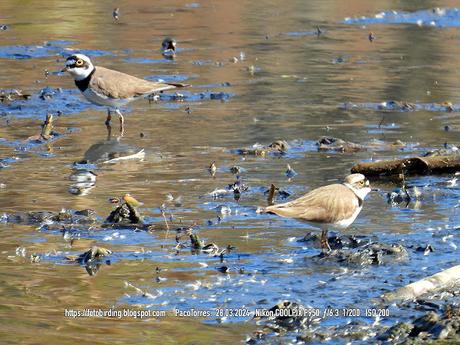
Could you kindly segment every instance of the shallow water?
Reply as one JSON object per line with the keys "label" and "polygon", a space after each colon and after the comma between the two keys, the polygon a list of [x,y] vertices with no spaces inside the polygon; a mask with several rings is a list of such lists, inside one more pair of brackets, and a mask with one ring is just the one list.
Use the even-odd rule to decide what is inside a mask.
{"label": "shallow water", "polygon": [[[363,210],[349,233],[368,236],[384,243],[400,243],[410,248],[408,262],[352,269],[311,259],[320,250],[297,240],[313,229],[300,222],[255,214],[256,207],[266,203],[264,192],[272,182],[295,197],[321,185],[341,180],[356,162],[413,155],[457,142],[460,123],[456,115],[459,108],[457,56],[458,52],[457,17],[443,17],[434,25],[417,25],[419,15],[424,23],[433,6],[453,8],[454,1],[416,3],[404,6],[392,1],[346,3],[337,0],[279,3],[274,1],[242,2],[169,2],[120,1],[120,22],[112,22],[112,4],[79,1],[58,3],[47,0],[18,7],[17,1],[1,1],[2,23],[10,28],[0,32],[1,89],[20,89],[32,95],[30,100],[0,104],[1,213],[14,214],[19,212],[94,209],[103,221],[113,207],[107,199],[129,192],[145,204],[141,209],[148,222],[164,223],[159,207],[164,204],[175,225],[193,226],[202,239],[220,246],[236,246],[224,261],[186,249],[176,252],[175,232],[150,232],[127,229],[80,230],[72,248],[63,238],[60,230],[47,225],[0,224],[0,307],[3,315],[0,332],[3,343],[51,343],[58,337],[63,345],[90,338],[93,343],[162,343],[236,344],[258,327],[249,316],[194,318],[169,316],[142,320],[125,317],[120,320],[64,317],[64,309],[110,308],[150,310],[242,308],[251,312],[287,299],[317,308],[367,306],[382,293],[456,264],[459,186],[445,183],[453,176],[412,177],[407,182],[423,189],[422,201],[394,207],[386,202],[386,194],[397,185],[375,181],[380,191],[370,194]],[[83,101],[69,76],[58,73],[66,56],[74,50],[90,55],[95,63],[152,80],[185,81],[193,87],[179,91],[183,97],[166,92],[157,104],[142,99],[126,107],[126,136],[108,140],[104,123],[106,110]],[[114,250],[109,265],[103,265],[97,275],[89,276],[83,267],[66,262],[65,255],[81,253],[95,244]],[[92,167],[97,173],[96,185],[85,196],[68,193],[73,162],[84,159],[100,161]],[[315,142],[325,135],[370,145],[371,149],[351,154],[318,151]],[[287,154],[262,157],[237,155],[236,149],[268,144],[279,138],[287,140],[291,147]],[[25,141],[38,132],[47,112],[63,112],[55,121],[56,140],[42,145]],[[236,203],[231,193],[216,199],[209,194],[236,181],[229,169],[236,164],[242,168],[241,179],[249,188]],[[158,51],[164,36],[173,36],[181,48],[175,60],[165,60]],[[146,159],[109,164],[99,163],[117,152],[137,153],[144,148]],[[382,103],[394,100],[415,103],[412,111],[382,108]],[[410,12],[410,17],[390,15],[374,22],[375,14],[392,10]],[[411,313],[395,309],[383,323],[391,324]],[[436,251],[426,256],[411,249],[429,243]],[[345,324],[348,318],[323,320],[325,326]],[[213,179],[206,170],[213,160],[219,169]],[[298,174],[290,180],[284,175],[288,163]],[[31,252],[42,256],[41,263],[30,263]],[[390,145],[398,139],[407,144],[401,150]],[[167,202],[167,194],[182,198],[180,203]],[[440,104],[446,101],[452,102],[453,113]],[[230,207],[230,214],[220,214],[221,205]],[[230,269],[227,275],[216,270],[224,265]],[[368,33],[373,30],[376,40],[369,43]],[[315,26],[321,26],[322,33],[318,38]],[[361,321],[372,324],[372,317]]]}

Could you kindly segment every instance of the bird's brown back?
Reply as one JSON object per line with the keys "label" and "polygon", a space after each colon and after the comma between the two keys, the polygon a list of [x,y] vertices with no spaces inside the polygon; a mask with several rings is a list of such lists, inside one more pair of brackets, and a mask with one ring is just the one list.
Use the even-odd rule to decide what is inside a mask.
{"label": "bird's brown back", "polygon": [[352,217],[358,205],[358,199],[352,190],[342,184],[334,184],[321,187],[313,190],[302,197],[286,203],[269,206],[265,208],[265,212],[272,213],[285,217],[301,219],[306,221],[322,223],[328,223],[332,224],[344,219]]}
{"label": "bird's brown back", "polygon": [[97,66],[90,82],[90,86],[95,92],[114,99],[120,99],[131,98],[171,89],[173,89],[179,86],[187,86],[184,84],[173,84],[154,82],[149,81],[129,75],[124,73]]}

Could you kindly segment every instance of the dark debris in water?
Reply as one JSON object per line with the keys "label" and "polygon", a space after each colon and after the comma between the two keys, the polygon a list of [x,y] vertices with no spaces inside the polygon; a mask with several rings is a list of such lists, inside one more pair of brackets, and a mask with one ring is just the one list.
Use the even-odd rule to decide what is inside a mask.
{"label": "dark debris in water", "polygon": [[208,195],[215,199],[223,197],[230,195],[234,196],[233,197],[236,201],[240,200],[241,196],[243,192],[247,192],[249,190],[249,186],[243,182],[243,181],[239,175],[236,176],[236,181],[230,184],[223,188],[217,188],[215,189],[211,192],[206,195]]}
{"label": "dark debris in water", "polygon": [[187,91],[181,91],[181,93],[174,93],[170,94],[162,93],[160,95],[160,100],[165,101],[182,101],[195,102],[203,100],[217,100],[226,101],[230,99],[230,98],[234,96],[232,93],[207,91],[196,93],[191,92]]}

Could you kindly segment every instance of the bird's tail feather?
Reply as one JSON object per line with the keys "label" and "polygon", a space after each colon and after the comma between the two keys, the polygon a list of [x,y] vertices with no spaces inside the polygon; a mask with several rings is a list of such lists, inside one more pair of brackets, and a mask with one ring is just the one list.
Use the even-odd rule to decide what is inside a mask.
{"label": "bird's tail feather", "polygon": [[169,85],[174,86],[178,88],[187,87],[191,86],[190,84],[180,83],[169,83],[169,82],[165,84]]}
{"label": "bird's tail feather", "polygon": [[259,214],[267,213],[267,211],[266,207],[259,207],[256,209],[256,213]]}

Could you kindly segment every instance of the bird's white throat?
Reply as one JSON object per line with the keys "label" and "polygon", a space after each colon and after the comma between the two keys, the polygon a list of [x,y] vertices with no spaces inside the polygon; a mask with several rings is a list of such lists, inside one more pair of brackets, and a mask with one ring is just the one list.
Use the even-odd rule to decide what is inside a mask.
{"label": "bird's white throat", "polygon": [[91,73],[94,69],[94,67],[95,66],[91,65],[86,68],[80,68],[76,67],[74,68],[68,69],[68,71],[76,81],[78,81],[86,79]]}
{"label": "bird's white throat", "polygon": [[359,199],[364,200],[367,195],[371,190],[371,188],[367,186],[359,189],[355,187],[350,184],[346,183],[343,184],[352,190]]}

